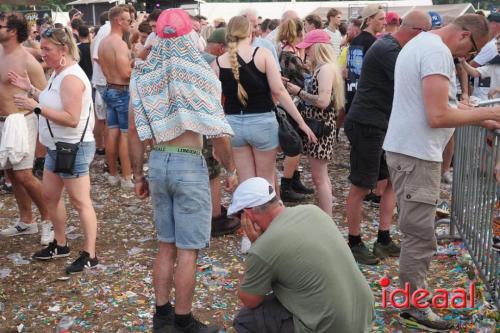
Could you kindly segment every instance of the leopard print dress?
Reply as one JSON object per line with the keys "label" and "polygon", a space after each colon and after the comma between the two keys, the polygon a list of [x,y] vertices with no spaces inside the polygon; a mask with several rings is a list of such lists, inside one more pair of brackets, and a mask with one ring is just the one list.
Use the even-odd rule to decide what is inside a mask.
{"label": "leopard print dress", "polygon": [[[304,154],[316,159],[327,160],[332,160],[334,151],[333,148],[335,140],[335,124],[336,117],[334,104],[332,102],[326,109],[321,109],[308,103],[305,103],[305,107],[301,108],[301,113],[304,118],[313,118],[324,122],[325,124],[333,129],[330,133],[331,134],[320,137],[317,144],[309,143],[305,137],[303,144],[304,148],[303,152]],[[305,79],[305,89],[309,94],[318,95],[319,91],[317,76],[319,72],[319,68],[313,76]]]}

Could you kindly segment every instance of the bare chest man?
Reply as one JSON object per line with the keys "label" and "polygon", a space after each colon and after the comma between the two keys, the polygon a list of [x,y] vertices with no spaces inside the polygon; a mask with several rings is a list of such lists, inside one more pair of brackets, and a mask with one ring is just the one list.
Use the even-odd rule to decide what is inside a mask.
{"label": "bare chest man", "polygon": [[10,83],[7,74],[12,71],[16,72],[20,75],[27,75],[34,86],[39,89],[43,89],[45,84],[45,79],[43,75],[43,69],[36,59],[21,47],[8,54],[7,55],[1,47],[0,49],[0,116],[6,116],[18,112],[25,113],[28,111],[19,109],[14,105],[14,96],[17,94],[26,94],[28,93]]}
{"label": "bare chest man", "polygon": [[113,34],[110,34],[100,43],[98,52],[99,56],[99,63],[106,78],[107,84],[122,85],[128,85],[129,83],[131,71],[129,50],[126,43],[119,37]]}

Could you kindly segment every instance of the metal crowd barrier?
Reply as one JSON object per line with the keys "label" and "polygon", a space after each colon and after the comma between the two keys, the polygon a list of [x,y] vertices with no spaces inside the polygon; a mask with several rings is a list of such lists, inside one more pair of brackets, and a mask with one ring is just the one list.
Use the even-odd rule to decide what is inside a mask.
{"label": "metal crowd barrier", "polygon": [[[492,132],[478,126],[469,126],[456,129],[455,136],[454,165],[452,194],[451,219],[447,221],[441,220],[435,224],[449,224],[450,234],[439,238],[450,238],[454,239],[461,238],[466,246],[475,265],[481,277],[489,291],[498,308],[500,308],[500,254],[492,250],[492,221],[495,217],[494,213],[495,203],[500,197],[500,188],[497,184],[494,173],[495,166],[500,157],[500,130]],[[500,102],[500,98],[479,103],[478,106],[489,106]]]}

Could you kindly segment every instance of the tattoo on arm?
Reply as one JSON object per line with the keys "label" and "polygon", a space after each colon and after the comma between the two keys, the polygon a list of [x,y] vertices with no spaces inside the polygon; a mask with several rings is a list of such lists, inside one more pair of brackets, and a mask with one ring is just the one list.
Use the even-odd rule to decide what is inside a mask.
{"label": "tattoo on arm", "polygon": [[319,98],[319,95],[315,95],[305,92],[307,91],[302,90],[299,95],[299,97],[305,101],[310,103],[314,105],[318,102]]}

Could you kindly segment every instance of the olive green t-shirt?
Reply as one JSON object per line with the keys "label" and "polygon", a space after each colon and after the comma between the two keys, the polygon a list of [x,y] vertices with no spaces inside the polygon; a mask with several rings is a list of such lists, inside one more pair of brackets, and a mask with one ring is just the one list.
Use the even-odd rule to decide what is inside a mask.
{"label": "olive green t-shirt", "polygon": [[268,229],[258,238],[249,251],[244,282],[241,287],[243,291],[256,295],[265,295],[272,291],[282,305],[294,315],[295,332],[358,333],[370,331],[371,323],[374,318],[374,298],[366,280],[360,271],[344,239],[332,219],[315,205],[302,205],[285,209],[270,225]]}

